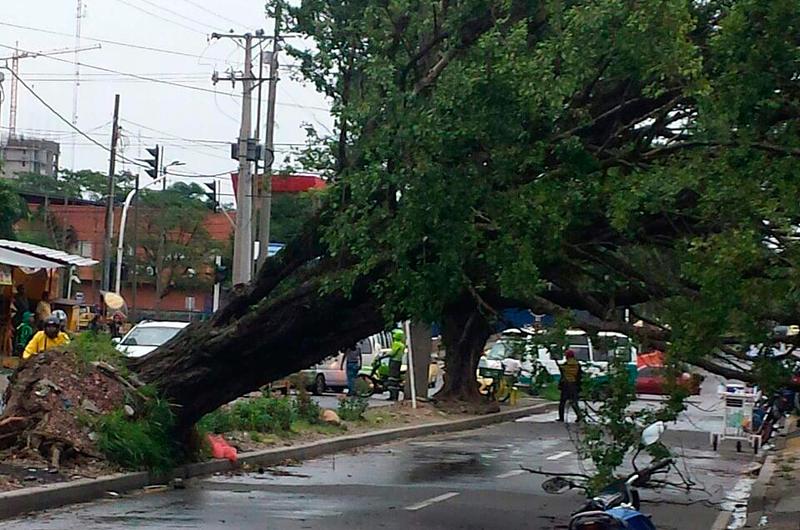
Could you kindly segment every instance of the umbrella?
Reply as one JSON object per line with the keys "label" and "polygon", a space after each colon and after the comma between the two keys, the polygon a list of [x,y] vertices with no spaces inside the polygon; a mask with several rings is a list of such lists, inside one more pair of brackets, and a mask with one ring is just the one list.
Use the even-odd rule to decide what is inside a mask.
{"label": "umbrella", "polygon": [[109,292],[102,292],[103,300],[107,308],[111,310],[118,310],[127,313],[127,308],[126,303],[123,297],[117,293]]}

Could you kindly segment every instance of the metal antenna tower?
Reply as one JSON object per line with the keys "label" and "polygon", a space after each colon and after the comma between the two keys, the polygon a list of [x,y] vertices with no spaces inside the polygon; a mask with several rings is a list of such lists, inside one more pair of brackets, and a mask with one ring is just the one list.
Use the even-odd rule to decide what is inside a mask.
{"label": "metal antenna tower", "polygon": [[[78,101],[80,85],[80,70],[79,53],[81,41],[81,20],[85,16],[83,0],[77,0],[75,32],[75,39],[74,68],[75,78],[73,90],[73,102],[72,125],[78,127]],[[77,169],[76,162],[76,142],[77,138],[74,133],[71,149],[71,166],[73,170]]]}

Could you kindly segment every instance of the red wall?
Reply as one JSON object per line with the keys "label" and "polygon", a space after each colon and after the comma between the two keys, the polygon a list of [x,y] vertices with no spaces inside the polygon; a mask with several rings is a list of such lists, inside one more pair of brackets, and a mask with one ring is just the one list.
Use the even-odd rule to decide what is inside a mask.
{"label": "red wall", "polygon": [[[102,260],[105,220],[105,206],[49,204],[49,209],[62,226],[70,226],[75,230],[78,241],[92,241],[92,259]],[[211,292],[172,291],[161,300],[160,311],[186,311],[186,296],[195,296],[195,311],[202,311],[210,305]],[[82,267],[77,271],[82,283],[73,287],[73,292],[83,292],[87,304],[99,304],[99,281],[102,263],[92,267]],[[226,214],[208,212],[204,225],[213,240],[226,242],[230,239],[233,228]],[[139,283],[137,294],[137,309],[156,310],[155,284]],[[118,206],[114,211],[115,221],[115,231],[113,239],[113,251],[115,256],[121,210]],[[130,286],[123,285],[121,293],[129,305],[133,303]],[[133,235],[129,224],[125,236],[127,241],[132,241]],[[38,209],[39,204],[29,204],[31,211]],[[235,211],[227,213],[235,222]],[[131,209],[128,216],[133,214]]]}

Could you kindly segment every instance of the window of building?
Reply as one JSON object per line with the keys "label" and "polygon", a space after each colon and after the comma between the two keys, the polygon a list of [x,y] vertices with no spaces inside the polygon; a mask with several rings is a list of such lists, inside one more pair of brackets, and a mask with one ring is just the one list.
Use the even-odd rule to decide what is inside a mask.
{"label": "window of building", "polygon": [[92,253],[93,249],[92,241],[78,241],[78,254],[84,257],[91,258],[93,257]]}

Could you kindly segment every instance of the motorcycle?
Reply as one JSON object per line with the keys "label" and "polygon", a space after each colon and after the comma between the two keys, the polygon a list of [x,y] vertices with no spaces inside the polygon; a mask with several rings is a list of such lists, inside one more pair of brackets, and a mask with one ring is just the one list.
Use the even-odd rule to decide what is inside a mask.
{"label": "motorcycle", "polygon": [[[651,518],[640,511],[640,496],[637,488],[645,487],[655,474],[666,472],[673,462],[671,458],[659,460],[644,469],[637,470],[635,464],[637,452],[633,459],[635,471],[626,477],[610,484],[597,495],[588,500],[582,507],[572,514],[568,528],[572,530],[657,530],[650,519]],[[545,481],[542,486],[546,493],[558,494],[573,488],[586,489],[585,485],[576,482],[572,479],[567,479],[561,476],[555,476]],[[658,422],[644,429],[641,441],[644,447],[655,444],[660,438],[665,429],[663,422]]]}
{"label": "motorcycle", "polygon": [[362,367],[358,374],[355,384],[356,394],[361,397],[369,397],[375,394],[381,394],[388,391],[390,400],[395,401],[399,398],[399,394],[404,382],[401,370],[402,363],[398,361],[393,361],[390,356],[383,355],[375,358],[370,366]]}
{"label": "motorcycle", "polygon": [[761,436],[761,446],[765,445],[771,437],[780,419],[790,414],[797,406],[798,393],[790,389],[781,389],[768,396],[763,396],[754,408],[752,415],[752,432]]}

